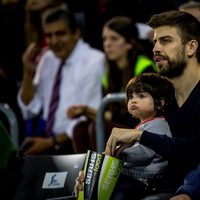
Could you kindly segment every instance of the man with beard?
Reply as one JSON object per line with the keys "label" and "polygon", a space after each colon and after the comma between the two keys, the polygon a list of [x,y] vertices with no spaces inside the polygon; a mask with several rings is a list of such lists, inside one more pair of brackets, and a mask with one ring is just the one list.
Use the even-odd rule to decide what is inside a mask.
{"label": "man with beard", "polygon": [[173,138],[156,134],[151,132],[129,129],[114,128],[107,143],[105,153],[112,156],[117,156],[125,149],[131,146],[136,142],[146,146],[153,150],[168,160],[169,164],[162,181],[159,183],[155,183],[155,190],[162,191],[168,189],[168,191],[174,192],[182,182],[187,173],[196,167],[200,161],[199,153],[200,151],[200,72],[200,24],[198,20],[190,14],[182,11],[170,11],[152,16],[148,24],[154,29],[154,35],[153,39],[154,43],[153,54],[154,52],[154,58],[160,74],[167,77],[173,84],[176,92],[176,97],[177,103],[171,111],[166,116],[171,128]]}

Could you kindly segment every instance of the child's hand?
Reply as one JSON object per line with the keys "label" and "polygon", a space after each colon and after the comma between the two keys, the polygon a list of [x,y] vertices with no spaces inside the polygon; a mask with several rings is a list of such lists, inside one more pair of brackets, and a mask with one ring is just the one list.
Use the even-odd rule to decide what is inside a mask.
{"label": "child's hand", "polygon": [[77,199],[78,197],[78,193],[83,190],[84,180],[84,173],[85,172],[81,171],[80,170],[79,175],[76,179],[76,182],[74,190],[75,190],[75,195]]}

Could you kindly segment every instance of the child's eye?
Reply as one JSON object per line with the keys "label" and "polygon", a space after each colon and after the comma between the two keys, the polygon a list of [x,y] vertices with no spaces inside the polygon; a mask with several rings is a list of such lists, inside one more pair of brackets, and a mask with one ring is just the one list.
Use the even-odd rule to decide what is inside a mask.
{"label": "child's eye", "polygon": [[140,98],[144,98],[144,94],[138,94],[139,99]]}

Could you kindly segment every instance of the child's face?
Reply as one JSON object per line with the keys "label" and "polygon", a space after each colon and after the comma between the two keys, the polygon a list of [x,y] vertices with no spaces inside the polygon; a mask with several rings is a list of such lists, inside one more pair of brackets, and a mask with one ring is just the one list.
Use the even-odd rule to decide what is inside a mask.
{"label": "child's face", "polygon": [[152,97],[149,93],[145,92],[140,92],[142,93],[133,93],[129,98],[127,106],[129,113],[134,117],[140,119],[141,122],[145,120],[147,120],[153,118],[156,114],[156,112],[154,106],[154,101]]}

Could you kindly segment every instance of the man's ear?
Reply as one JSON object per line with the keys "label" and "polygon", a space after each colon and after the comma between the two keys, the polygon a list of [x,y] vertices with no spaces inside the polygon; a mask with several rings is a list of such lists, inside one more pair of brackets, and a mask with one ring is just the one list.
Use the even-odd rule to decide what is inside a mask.
{"label": "man's ear", "polygon": [[196,40],[192,40],[188,42],[186,47],[187,55],[189,56],[193,56],[197,50],[198,46],[198,42]]}
{"label": "man's ear", "polygon": [[73,36],[77,41],[80,37],[81,35],[81,31],[78,27],[73,34]]}

